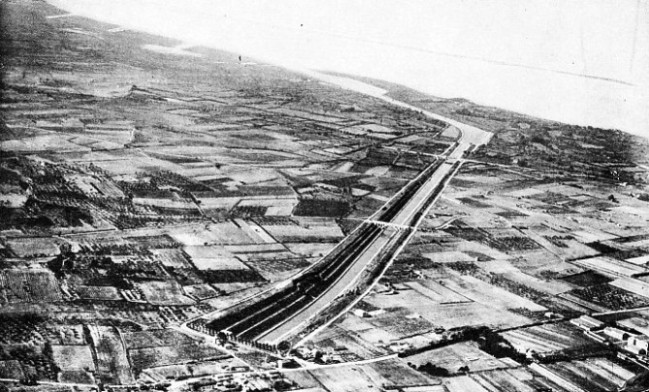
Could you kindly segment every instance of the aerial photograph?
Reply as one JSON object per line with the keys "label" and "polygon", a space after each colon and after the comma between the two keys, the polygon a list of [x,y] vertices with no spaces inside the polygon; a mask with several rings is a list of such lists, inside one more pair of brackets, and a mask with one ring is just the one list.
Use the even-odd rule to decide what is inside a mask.
{"label": "aerial photograph", "polygon": [[649,0],[0,0],[0,392],[532,392],[649,391]]}

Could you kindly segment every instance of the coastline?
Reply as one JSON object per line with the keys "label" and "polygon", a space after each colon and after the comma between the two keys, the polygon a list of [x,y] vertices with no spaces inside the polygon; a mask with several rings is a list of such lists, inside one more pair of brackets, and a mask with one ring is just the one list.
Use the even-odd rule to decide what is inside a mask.
{"label": "coastline", "polygon": [[[266,53],[255,52],[254,48],[242,44],[237,48],[235,33],[226,39],[234,43],[224,44],[207,36],[195,36],[189,41],[190,32],[180,32],[177,26],[169,33],[145,24],[132,22],[128,27],[151,33],[161,34],[195,44],[233,52],[241,51],[261,60],[296,71],[312,72],[316,69],[353,75],[362,75],[403,85],[430,95],[450,99],[463,96],[479,105],[494,106],[540,118],[576,125],[625,130],[649,138],[645,124],[649,123],[649,92],[645,86],[619,84],[607,80],[584,78],[564,72],[554,73],[528,67],[514,68],[506,64],[481,63],[468,59],[437,57],[429,53],[392,48],[384,66],[373,57],[364,60],[353,56],[349,63],[336,59],[328,60],[324,57],[304,58],[294,61],[273,56],[273,50],[281,48],[281,44],[276,41],[284,36],[269,34]],[[242,41],[259,40],[261,34],[251,24],[249,32],[243,31]],[[370,42],[368,56],[375,56],[383,50]],[[196,24],[198,31],[212,31],[202,26],[205,22],[198,20]],[[96,20],[112,19],[105,15],[92,15]],[[317,36],[310,36],[309,40],[317,43]],[[55,4],[63,5],[62,1],[49,1]],[[305,55],[295,51],[297,58]],[[326,52],[328,57],[332,59],[333,53]]]}

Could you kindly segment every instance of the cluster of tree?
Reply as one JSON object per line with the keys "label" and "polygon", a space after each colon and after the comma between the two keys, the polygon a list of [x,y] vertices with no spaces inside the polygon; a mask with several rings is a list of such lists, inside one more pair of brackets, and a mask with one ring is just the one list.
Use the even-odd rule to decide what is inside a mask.
{"label": "cluster of tree", "polygon": [[478,340],[480,349],[492,355],[497,358],[511,358],[520,363],[525,364],[530,362],[526,355],[517,351],[510,343],[499,334],[491,330],[487,329],[481,333],[481,335]]}
{"label": "cluster of tree", "polygon": [[432,376],[439,377],[446,377],[450,376],[450,372],[445,368],[432,364],[429,362],[419,366],[415,366],[409,363],[410,366],[417,370],[428,374]]}
{"label": "cluster of tree", "polygon": [[[452,375],[450,371],[444,367],[438,366],[429,362],[419,366],[416,366],[410,363],[407,364],[412,368],[430,375],[436,377],[448,377]],[[469,373],[470,369],[467,364],[458,368],[457,373],[462,374]]]}
{"label": "cluster of tree", "polygon": [[[526,355],[515,350],[513,346],[499,334],[484,326],[477,327],[468,327],[450,330],[439,341],[431,342],[429,345],[409,350],[399,353],[399,357],[407,357],[424,352],[457,343],[467,341],[475,341],[479,344],[479,348],[497,358],[502,358],[506,357],[511,358],[520,363],[524,364],[531,363]],[[439,372],[439,369],[435,370],[426,364],[416,368],[428,373],[431,371]],[[461,367],[458,371],[464,371]]]}

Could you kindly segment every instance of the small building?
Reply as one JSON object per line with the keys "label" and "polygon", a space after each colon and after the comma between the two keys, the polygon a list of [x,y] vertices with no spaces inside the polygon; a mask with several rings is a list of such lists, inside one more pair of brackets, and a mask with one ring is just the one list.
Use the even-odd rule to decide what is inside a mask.
{"label": "small building", "polygon": [[366,317],[366,311],[362,309],[355,309],[351,312],[358,317]]}
{"label": "small building", "polygon": [[649,351],[649,341],[646,337],[633,336],[628,339],[627,344],[625,348],[626,349],[639,355],[646,355]]}
{"label": "small building", "polygon": [[606,336],[622,341],[626,341],[632,336],[629,332],[613,327],[608,327],[604,328],[603,332]]}
{"label": "small building", "polygon": [[569,322],[586,331],[591,331],[598,328],[603,327],[604,323],[590,316],[584,315],[581,317],[569,320],[571,321]]}
{"label": "small building", "polygon": [[396,342],[389,345],[387,348],[393,352],[401,353],[411,348],[410,344],[402,342]]}

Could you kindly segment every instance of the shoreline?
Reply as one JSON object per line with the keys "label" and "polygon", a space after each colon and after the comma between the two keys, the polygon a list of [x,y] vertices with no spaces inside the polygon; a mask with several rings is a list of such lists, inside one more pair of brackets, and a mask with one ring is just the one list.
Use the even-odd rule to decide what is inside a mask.
{"label": "shoreline", "polygon": [[[409,69],[397,73],[398,77],[377,69],[367,69],[364,77],[382,80],[409,88],[427,95],[444,99],[467,99],[479,106],[491,106],[537,118],[575,126],[615,129],[648,138],[648,130],[642,126],[632,124],[649,122],[649,118],[642,120],[649,112],[649,107],[643,110],[645,102],[649,102],[649,94],[641,92],[642,86],[614,86],[609,82],[601,80],[582,80],[578,77],[561,74],[546,76],[539,70],[505,69],[501,65],[487,64],[478,66],[469,62],[453,60],[449,62],[427,56],[413,55]],[[235,53],[233,46],[221,45],[203,37],[188,41],[178,34],[161,32],[145,25],[133,26],[126,24],[122,27],[175,39],[190,44]],[[295,72],[319,72],[313,66],[299,65],[292,60],[273,58],[250,52],[251,57]],[[353,77],[361,74],[348,68],[357,66],[350,64],[345,65],[348,69],[334,69],[324,63],[317,69],[349,75]],[[110,23],[116,23],[100,15],[87,16],[80,14],[76,15]],[[63,2],[48,0],[48,3],[65,10]],[[406,57],[409,53],[396,51],[389,57]],[[407,76],[409,71],[422,72],[419,79]],[[462,75],[469,78],[459,85],[456,80]],[[464,68],[461,74],[453,74],[454,68]],[[277,45],[270,38],[269,46]],[[422,68],[432,66],[428,72]],[[376,72],[382,72],[384,76],[378,76]],[[531,82],[540,83],[535,87]],[[242,53],[249,51],[243,47]],[[315,58],[305,60],[313,62]],[[479,89],[485,90],[478,94]],[[642,99],[647,95],[647,100]]]}

